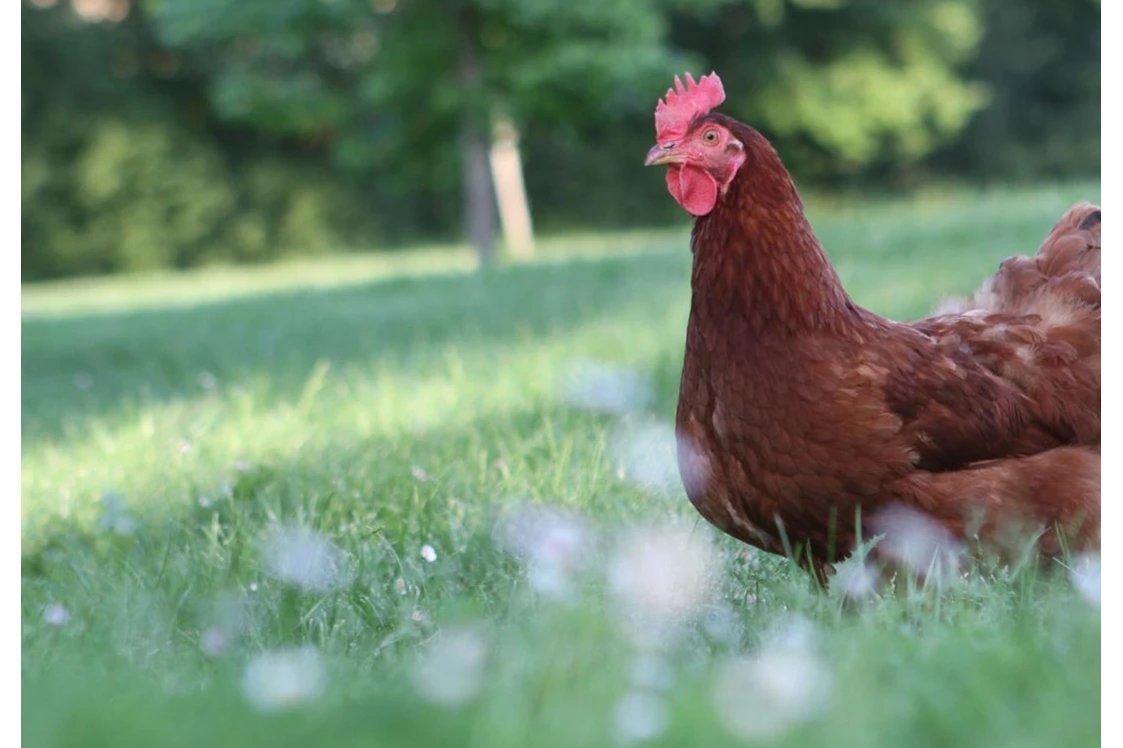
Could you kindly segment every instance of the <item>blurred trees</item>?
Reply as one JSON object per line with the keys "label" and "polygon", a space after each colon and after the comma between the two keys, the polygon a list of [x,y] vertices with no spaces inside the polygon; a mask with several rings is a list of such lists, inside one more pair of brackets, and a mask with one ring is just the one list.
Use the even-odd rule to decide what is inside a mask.
{"label": "blurred trees", "polygon": [[1099,172],[1100,144],[1100,0],[987,0],[983,5],[986,33],[978,52],[964,70],[964,74],[987,84],[989,104],[976,115],[958,138],[950,142],[940,166],[954,172],[998,178],[1030,178],[1040,175],[1081,175]]}
{"label": "blurred trees", "polygon": [[267,259],[289,249],[308,251],[358,240],[378,228],[374,219],[361,212],[351,185],[340,184],[305,143],[262,140],[252,131],[226,127],[211,109],[201,82],[187,71],[181,59],[155,41],[149,20],[137,12],[115,17],[125,0],[80,0],[86,12],[104,11],[99,21],[82,18],[55,4],[42,11],[24,4],[22,59],[22,274],[24,279],[164,267],[183,267],[211,261],[250,261]]}
{"label": "blurred trees", "polygon": [[1091,0],[611,0],[27,0],[23,3],[22,270],[24,279],[227,261],[259,261],[287,253],[385,244],[466,234],[485,252],[495,229],[486,147],[497,116],[518,127],[536,226],[549,229],[644,224],[681,218],[666,202],[662,183],[638,167],[653,133],[650,113],[675,72],[718,70],[727,84],[727,111],[766,132],[800,180],[825,184],[860,181],[876,184],[935,171],[992,180],[1099,172],[1099,3]]}
{"label": "blurred trees", "polygon": [[639,87],[675,61],[664,43],[662,4],[657,0],[424,0],[271,0],[262,3],[239,0],[150,0],[147,5],[158,41],[180,54],[200,79],[218,118],[275,136],[319,140],[330,163],[357,176],[381,174],[391,188],[409,194],[422,184],[445,190],[454,185],[459,161],[468,233],[485,261],[491,256],[493,199],[487,162],[492,118],[565,124],[588,120],[607,105],[616,91]]}

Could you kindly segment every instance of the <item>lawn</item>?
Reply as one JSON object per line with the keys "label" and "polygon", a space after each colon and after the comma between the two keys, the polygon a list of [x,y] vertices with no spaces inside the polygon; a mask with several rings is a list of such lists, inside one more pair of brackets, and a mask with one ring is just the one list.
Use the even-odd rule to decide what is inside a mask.
{"label": "lawn", "polygon": [[[1100,627],[1097,577],[985,566],[940,589],[819,593],[784,559],[756,552],[710,531],[685,500],[671,456],[671,432],[689,301],[690,255],[684,230],[547,240],[537,261],[475,273],[463,248],[333,258],[262,268],[24,286],[22,323],[22,719],[26,746],[474,746],[479,748],[624,745],[1091,746],[1100,739]],[[945,294],[970,292],[1005,256],[1033,251],[1056,218],[1076,199],[1099,199],[1098,182],[868,203],[812,202],[809,216],[853,298],[876,311],[902,319],[923,315]]]}

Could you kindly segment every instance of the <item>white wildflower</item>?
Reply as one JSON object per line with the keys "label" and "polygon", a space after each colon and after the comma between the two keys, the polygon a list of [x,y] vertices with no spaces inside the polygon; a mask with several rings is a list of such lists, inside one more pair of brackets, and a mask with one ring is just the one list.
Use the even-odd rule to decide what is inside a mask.
{"label": "white wildflower", "polygon": [[616,427],[610,435],[610,451],[623,476],[645,490],[659,495],[668,496],[674,495],[682,490],[678,467],[676,435],[672,425],[645,418],[644,420],[623,423]]}
{"label": "white wildflower", "polygon": [[1075,587],[1088,602],[1098,608],[1101,606],[1101,564],[1099,554],[1082,556],[1075,561],[1071,573],[1072,580]]}
{"label": "white wildflower", "polygon": [[732,611],[725,604],[707,607],[702,617],[702,626],[705,632],[716,641],[726,644],[732,644],[737,640],[740,634],[738,623]]}
{"label": "white wildflower", "polygon": [[641,653],[636,656],[632,663],[629,673],[629,679],[633,686],[650,691],[668,691],[674,683],[675,677],[674,668],[666,658],[657,654],[649,654]]}
{"label": "white wildflower", "polygon": [[715,675],[712,692],[716,711],[723,725],[733,734],[745,739],[766,740],[774,738],[792,726],[815,718],[828,706],[833,694],[833,674],[814,650],[814,629],[805,619],[797,618],[765,634],[761,648],[755,655],[734,658],[720,665]]}
{"label": "white wildflower", "polygon": [[447,706],[462,704],[474,698],[481,687],[487,655],[487,644],[480,632],[470,626],[442,631],[436,640],[429,645],[417,660],[413,673],[413,683],[419,694],[430,701]]}
{"label": "white wildflower", "polygon": [[903,564],[924,580],[933,579],[941,583],[950,583],[958,577],[962,548],[945,527],[921,512],[902,506],[891,506],[879,512],[871,523],[876,532],[883,535],[876,547],[879,554]]}
{"label": "white wildflower", "polygon": [[247,665],[242,680],[242,692],[253,706],[262,711],[275,711],[294,707],[316,700],[322,693],[326,685],[326,673],[318,650],[312,647],[305,646],[260,653],[254,656]]}
{"label": "white wildflower", "polygon": [[60,627],[66,624],[70,618],[70,614],[66,607],[59,603],[50,603],[44,607],[42,615],[45,622],[52,626]]}
{"label": "white wildflower", "polygon": [[614,592],[629,605],[660,615],[678,616],[690,612],[701,602],[706,591],[709,573],[715,561],[709,540],[705,533],[674,526],[635,528],[628,534],[610,568],[610,583]]}
{"label": "white wildflower", "polygon": [[837,590],[842,597],[853,599],[862,599],[872,596],[876,590],[877,574],[867,564],[856,560],[837,565],[834,576],[830,580],[831,589]]}
{"label": "white wildflower", "polygon": [[305,591],[320,592],[327,591],[340,582],[346,570],[346,556],[323,535],[307,528],[297,527],[276,530],[266,542],[265,559],[271,573],[284,582]]}
{"label": "white wildflower", "polygon": [[528,507],[519,510],[511,517],[501,524],[499,530],[500,540],[512,553],[526,563],[528,581],[533,589],[544,596],[559,600],[567,599],[572,595],[574,584],[573,576],[582,563],[585,546],[585,531],[583,525],[575,516],[551,509]]}
{"label": "white wildflower", "polygon": [[596,361],[585,360],[572,363],[563,383],[562,399],[574,407],[609,413],[623,413],[641,408],[650,400],[651,386],[643,376],[629,369]]}
{"label": "white wildflower", "polygon": [[651,740],[660,736],[665,732],[669,723],[668,709],[661,697],[655,694],[640,690],[635,690],[628,693],[618,701],[614,714],[616,732],[619,738],[627,742],[638,742]]}
{"label": "white wildflower", "polygon": [[231,637],[226,631],[219,627],[211,626],[204,630],[200,637],[200,649],[209,657],[217,657],[226,653],[229,649],[231,645]]}
{"label": "white wildflower", "polygon": [[128,536],[134,534],[138,526],[137,522],[131,517],[123,497],[111,491],[105,491],[102,500],[102,512],[99,522],[99,528],[103,531],[112,532],[119,535]]}

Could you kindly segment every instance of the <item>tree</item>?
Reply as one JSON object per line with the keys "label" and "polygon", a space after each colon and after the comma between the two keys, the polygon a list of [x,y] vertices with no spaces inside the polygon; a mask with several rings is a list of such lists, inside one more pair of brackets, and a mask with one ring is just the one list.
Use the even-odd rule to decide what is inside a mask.
{"label": "tree", "polygon": [[1098,174],[1100,158],[1101,25],[1099,0],[983,0],[987,31],[978,53],[967,68],[967,74],[989,84],[992,99],[949,148],[944,166],[977,178],[1000,179]]}
{"label": "tree", "polygon": [[342,168],[371,172],[380,180],[400,179],[404,189],[416,184],[447,185],[450,165],[458,155],[464,196],[462,212],[469,237],[483,263],[492,257],[494,201],[488,154],[491,126],[497,119],[518,130],[527,123],[546,123],[553,129],[572,128],[619,107],[650,107],[650,91],[659,89],[676,58],[664,44],[665,12],[660,0],[276,0],[148,0],[163,41],[188,55],[209,79],[213,105],[220,116],[280,135],[293,136],[324,146]]}
{"label": "tree", "polygon": [[708,59],[722,72],[730,95],[726,110],[763,130],[785,154],[786,164],[808,178],[861,172],[873,166],[888,165],[898,169],[916,163],[963,130],[972,115],[986,105],[990,94],[986,87],[962,74],[962,68],[974,57],[985,26],[980,0],[896,0],[887,3],[864,0],[756,0],[727,5],[710,13],[682,17],[673,26],[675,43],[706,52]]}
{"label": "tree", "polygon": [[973,179],[1095,174],[1099,164],[1099,3],[1095,0],[319,0],[24,0],[21,28],[22,128],[22,272],[25,279],[207,263],[265,261],[287,254],[445,240],[462,224],[485,262],[491,257],[497,196],[507,204],[500,214],[513,255],[532,241],[523,192],[534,202],[534,226],[543,230],[644,226],[681,219],[668,205],[662,181],[638,166],[653,136],[652,107],[675,73],[719,71],[730,97],[721,109],[758,128],[774,143],[801,184],[838,185],[841,179],[872,186],[921,178],[930,168]]}

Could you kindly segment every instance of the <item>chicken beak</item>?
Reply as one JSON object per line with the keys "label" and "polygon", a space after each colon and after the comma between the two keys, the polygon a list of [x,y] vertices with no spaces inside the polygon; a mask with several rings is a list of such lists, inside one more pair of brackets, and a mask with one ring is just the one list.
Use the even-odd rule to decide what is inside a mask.
{"label": "chicken beak", "polygon": [[649,150],[645,158],[644,165],[648,166],[663,165],[675,163],[680,163],[685,160],[685,156],[681,151],[677,150],[674,143],[664,145],[656,145]]}

